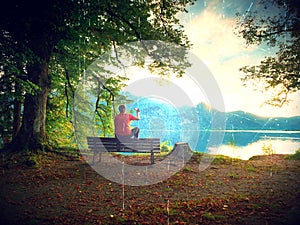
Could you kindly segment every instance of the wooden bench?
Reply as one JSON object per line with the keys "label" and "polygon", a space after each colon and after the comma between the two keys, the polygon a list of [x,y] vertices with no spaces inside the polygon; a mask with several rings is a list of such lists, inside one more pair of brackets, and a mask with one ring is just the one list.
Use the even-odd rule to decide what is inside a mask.
{"label": "wooden bench", "polygon": [[93,151],[93,163],[94,165],[96,155],[99,154],[99,158],[98,160],[100,163],[101,159],[101,153],[104,152],[127,152],[146,153],[150,153],[150,165],[154,164],[154,153],[160,153],[160,139],[158,138],[149,138],[129,139],[120,141],[120,140],[116,138],[98,137],[87,137],[87,141],[89,149]]}

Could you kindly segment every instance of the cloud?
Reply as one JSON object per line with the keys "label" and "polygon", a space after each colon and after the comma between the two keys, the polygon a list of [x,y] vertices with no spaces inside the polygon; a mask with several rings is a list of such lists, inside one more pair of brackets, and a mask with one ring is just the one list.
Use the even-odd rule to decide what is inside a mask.
{"label": "cloud", "polygon": [[238,39],[234,33],[235,19],[223,18],[221,14],[217,14],[208,10],[206,10],[198,16],[194,18],[187,24],[186,28],[186,32],[190,40],[193,44],[193,50],[196,51],[199,56],[212,61],[223,59],[234,56],[243,52],[248,52],[253,51],[253,47],[245,49],[245,43],[242,39]]}
{"label": "cloud", "polygon": [[279,115],[283,116],[300,115],[299,107],[291,104],[282,108],[277,108],[265,105],[264,103],[268,98],[268,93],[262,93],[253,91],[252,86],[244,87],[241,78],[244,75],[238,69],[247,65],[257,65],[268,54],[272,54],[272,52],[267,52],[263,51],[257,46],[247,47],[244,40],[240,38],[233,32],[236,25],[235,19],[228,17],[224,17],[222,14],[216,13],[216,10],[211,10],[211,5],[198,15],[192,18],[185,24],[186,32],[193,46],[191,51],[204,62],[209,68],[217,82],[223,95],[226,111],[243,110],[256,114],[264,116],[274,116]]}
{"label": "cloud", "polygon": [[246,48],[244,41],[236,36],[233,31],[235,24],[235,19],[223,18],[222,15],[206,10],[204,12],[190,21],[186,27],[186,32],[190,40],[193,45],[192,50],[209,68],[214,75],[220,86],[221,90],[225,93],[229,92],[230,93],[239,91],[242,87],[241,79],[241,74],[238,69],[243,66],[258,62],[258,57],[249,57],[255,54],[254,51],[258,49],[253,46]]}

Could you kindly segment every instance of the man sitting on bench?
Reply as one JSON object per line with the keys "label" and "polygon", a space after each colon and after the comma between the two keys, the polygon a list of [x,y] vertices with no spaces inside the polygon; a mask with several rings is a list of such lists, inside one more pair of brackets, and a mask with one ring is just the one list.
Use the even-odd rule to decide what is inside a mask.
{"label": "man sitting on bench", "polygon": [[124,105],[120,105],[119,107],[119,111],[120,113],[115,116],[114,121],[115,131],[115,135],[120,141],[132,138],[133,137],[136,139],[138,139],[139,132],[139,128],[138,127],[134,127],[132,130],[129,123],[133,120],[140,120],[140,118],[139,114],[140,110],[137,108],[135,108],[136,112],[136,116],[134,116],[131,114],[126,113],[126,106]]}

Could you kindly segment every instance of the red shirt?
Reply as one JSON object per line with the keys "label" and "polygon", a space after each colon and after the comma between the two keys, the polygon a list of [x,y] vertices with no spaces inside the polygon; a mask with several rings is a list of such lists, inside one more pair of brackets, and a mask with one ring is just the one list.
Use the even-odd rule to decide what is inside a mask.
{"label": "red shirt", "polygon": [[115,130],[115,134],[121,136],[130,136],[131,134],[130,122],[133,120],[139,120],[138,118],[133,116],[134,115],[123,113],[117,114],[114,120]]}

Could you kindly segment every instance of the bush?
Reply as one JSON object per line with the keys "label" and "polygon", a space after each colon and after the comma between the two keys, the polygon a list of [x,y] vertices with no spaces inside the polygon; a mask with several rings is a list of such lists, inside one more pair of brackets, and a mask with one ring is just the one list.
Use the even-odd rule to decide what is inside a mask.
{"label": "bush", "polygon": [[169,141],[164,141],[166,142],[162,142],[160,145],[161,149],[161,152],[170,152],[172,150],[172,146],[171,146]]}
{"label": "bush", "polygon": [[273,144],[266,145],[268,144],[263,144],[262,149],[263,153],[266,155],[272,155],[276,153],[276,152],[273,146],[271,145]]}
{"label": "bush", "polygon": [[300,160],[300,149],[299,149],[293,154],[285,157],[288,159],[296,160]]}

